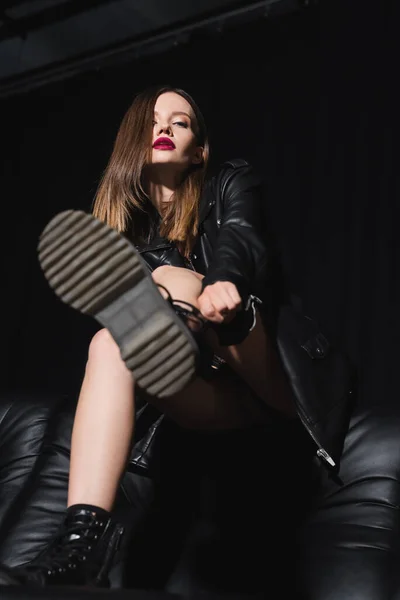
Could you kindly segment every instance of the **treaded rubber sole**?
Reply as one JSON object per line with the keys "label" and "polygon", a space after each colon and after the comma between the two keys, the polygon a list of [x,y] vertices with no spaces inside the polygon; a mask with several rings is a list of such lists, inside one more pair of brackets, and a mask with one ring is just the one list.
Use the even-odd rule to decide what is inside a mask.
{"label": "treaded rubber sole", "polygon": [[167,397],[181,390],[195,375],[198,350],[195,340],[188,329],[160,293],[143,260],[132,244],[123,236],[91,215],[81,211],[68,210],[58,214],[50,221],[41,234],[38,246],[39,263],[50,286],[61,300],[80,312],[93,316],[101,325],[108,329],[119,347],[123,359],[138,385],[152,395],[158,397]]}

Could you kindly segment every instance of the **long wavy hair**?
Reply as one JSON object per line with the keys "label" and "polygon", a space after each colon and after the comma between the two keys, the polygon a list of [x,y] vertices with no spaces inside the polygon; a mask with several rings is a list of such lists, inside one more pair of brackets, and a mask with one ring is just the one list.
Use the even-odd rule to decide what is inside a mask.
{"label": "long wavy hair", "polygon": [[[188,257],[198,232],[199,202],[203,187],[209,156],[209,144],[204,119],[198,107],[191,96],[182,89],[169,86],[161,86],[146,90],[137,95],[123,118],[116,137],[111,155],[98,187],[93,204],[93,214],[100,220],[122,233],[130,232],[133,242],[137,244],[149,242],[158,225],[160,236],[176,243],[183,254]],[[194,114],[193,128],[198,146],[204,147],[202,163],[190,166],[173,194],[171,201],[162,208],[161,223],[158,213],[146,193],[144,175],[146,166],[151,163],[151,154],[154,108],[158,97],[165,92],[173,92],[183,97],[190,105]]]}

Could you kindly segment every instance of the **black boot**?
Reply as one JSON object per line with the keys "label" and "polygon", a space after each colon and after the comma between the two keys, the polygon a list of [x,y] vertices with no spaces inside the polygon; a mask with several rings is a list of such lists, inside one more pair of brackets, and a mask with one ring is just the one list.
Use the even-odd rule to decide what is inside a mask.
{"label": "black boot", "polygon": [[121,356],[139,387],[152,396],[163,398],[179,392],[195,377],[198,357],[198,347],[190,331],[159,292],[147,264],[133,245],[127,238],[92,216],[81,211],[66,211],[55,216],[45,228],[41,235],[38,248],[40,265],[50,286],[62,301],[85,314],[91,315],[108,330],[119,347]]}
{"label": "black boot", "polygon": [[58,533],[53,541],[34,561],[21,567],[9,569],[0,568],[0,585],[34,585],[38,586],[55,585],[89,586],[108,587],[109,583],[108,574],[119,546],[124,529],[119,525],[113,522],[109,514],[105,511],[100,510],[96,512],[87,508],[83,505],[77,505],[69,508],[65,519]]}
{"label": "black boot", "polygon": [[158,288],[163,288],[167,295],[166,299],[171,305],[174,311],[186,325],[192,336],[197,346],[198,351],[196,358],[196,374],[207,380],[213,379],[214,370],[219,368],[218,361],[224,362],[219,357],[215,356],[213,351],[209,345],[205,342],[204,334],[210,326],[212,324],[204,318],[195,306],[185,301],[179,300],[173,300],[168,291],[164,286],[158,284]]}

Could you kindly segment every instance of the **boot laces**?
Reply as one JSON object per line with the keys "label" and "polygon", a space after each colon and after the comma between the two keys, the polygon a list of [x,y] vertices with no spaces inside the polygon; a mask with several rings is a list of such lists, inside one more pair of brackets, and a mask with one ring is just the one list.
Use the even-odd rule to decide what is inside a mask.
{"label": "boot laces", "polygon": [[92,549],[91,540],[94,544],[98,538],[98,529],[94,530],[86,524],[81,523],[69,526],[62,531],[47,551],[32,564],[32,568],[36,571],[44,571],[49,575],[53,575],[57,572],[61,573],[69,569],[75,569],[79,562],[84,562]]}
{"label": "boot laces", "polygon": [[191,324],[191,329],[196,332],[204,332],[209,325],[209,321],[203,317],[200,311],[195,306],[188,302],[172,298],[167,288],[160,284],[156,284],[166,292],[167,296],[166,300],[171,305],[174,310],[184,321],[187,325]]}

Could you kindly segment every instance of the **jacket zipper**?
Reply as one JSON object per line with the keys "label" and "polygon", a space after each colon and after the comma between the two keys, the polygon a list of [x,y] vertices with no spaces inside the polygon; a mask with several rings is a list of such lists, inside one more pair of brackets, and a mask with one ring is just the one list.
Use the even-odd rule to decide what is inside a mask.
{"label": "jacket zipper", "polygon": [[[321,445],[317,437],[303,415],[303,411],[301,407],[299,407],[299,415],[303,425],[317,446],[317,450],[316,455],[325,463],[331,467],[335,467],[336,463],[326,450]],[[189,259],[185,259],[186,264],[190,266],[191,270],[196,271],[192,262],[191,258],[193,254],[189,254]],[[262,301],[258,298],[254,296],[250,296],[249,300],[254,299],[257,303],[262,304]]]}
{"label": "jacket zipper", "polygon": [[[336,463],[326,450],[322,446],[320,442],[304,416],[302,407],[298,407],[300,419],[302,423],[306,430],[317,446],[317,450],[316,455],[325,463],[331,467],[335,467]],[[192,262],[191,258],[193,254],[189,254],[189,259],[185,259],[186,264],[190,266],[193,271],[196,271]],[[250,296],[249,300],[253,300],[262,305],[262,301],[258,298],[254,296]]]}
{"label": "jacket zipper", "polygon": [[301,407],[297,406],[298,411],[300,419],[302,423],[306,430],[317,446],[317,450],[316,454],[324,463],[330,467],[335,467],[336,463],[330,455],[322,446],[320,442],[312,429],[305,418],[303,409]]}
{"label": "jacket zipper", "polygon": [[[302,407],[298,407],[300,419],[302,423],[306,430],[317,446],[317,450],[316,455],[325,463],[331,467],[335,467],[336,463],[326,450],[322,446],[320,442],[304,416]],[[189,258],[184,259],[187,266],[189,266],[191,270],[196,272],[195,268],[192,261],[192,254],[189,254]],[[262,302],[256,297],[252,297],[261,304]]]}
{"label": "jacket zipper", "polygon": [[[317,446],[317,450],[316,454],[324,463],[330,467],[335,467],[336,463],[326,450],[322,446],[320,442],[312,429],[305,418],[303,409],[301,407],[297,407],[298,409],[300,419],[302,423],[306,430]],[[190,267],[191,270],[196,272],[195,268],[192,261],[192,254],[190,254],[188,258],[184,258],[186,265]],[[171,247],[165,244],[156,247],[145,250],[143,252],[156,250],[168,247]],[[257,300],[259,298],[254,298]]]}

